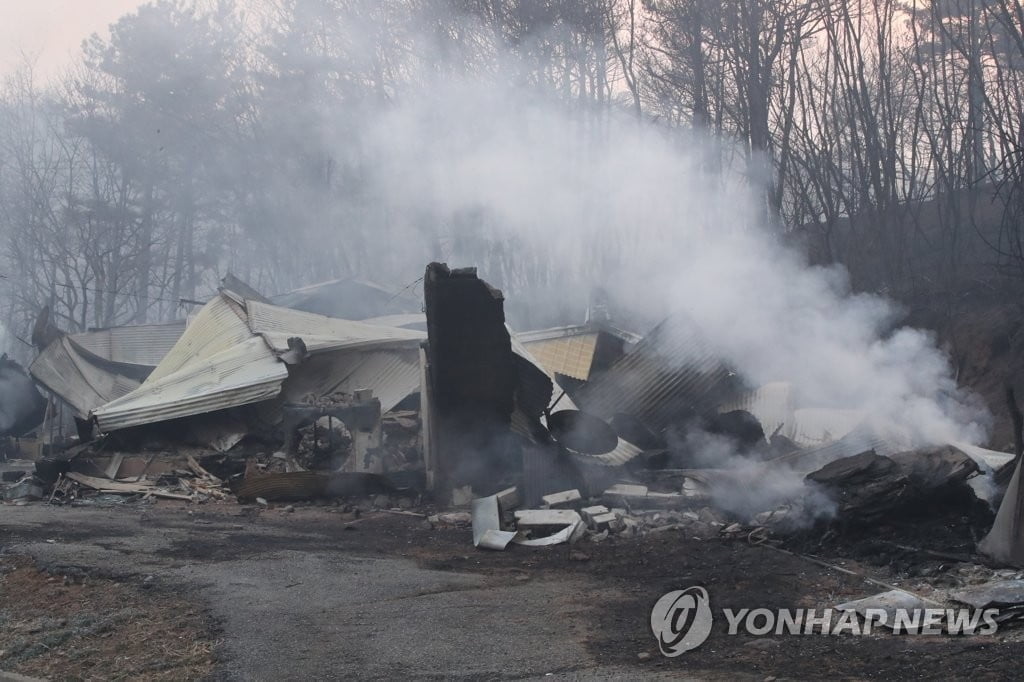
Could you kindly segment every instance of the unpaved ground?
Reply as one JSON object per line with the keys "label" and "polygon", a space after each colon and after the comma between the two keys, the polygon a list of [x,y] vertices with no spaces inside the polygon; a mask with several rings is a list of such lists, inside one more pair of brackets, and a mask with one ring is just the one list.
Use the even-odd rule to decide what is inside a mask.
{"label": "unpaved ground", "polygon": [[0,657],[3,667],[38,677],[120,680],[144,678],[154,680],[201,679],[210,675],[214,668],[213,650],[216,643],[204,609],[191,600],[98,577],[88,577],[77,571],[50,573],[40,570],[27,558],[0,557]]}
{"label": "unpaved ground", "polygon": [[[706,586],[714,608],[794,607],[823,608],[881,591],[861,579],[744,540],[698,540],[667,531],[636,540],[610,539],[602,543],[540,549],[516,547],[502,553],[473,550],[468,529],[430,529],[414,517],[370,513],[357,520],[332,508],[300,507],[293,513],[234,506],[187,507],[162,502],[153,507],[123,506],[113,509],[62,508],[37,505],[0,507],[0,554],[8,565],[16,555],[54,576],[68,575],[83,599],[54,599],[56,610],[100,616],[131,608],[183,617],[154,617],[151,632],[139,618],[110,621],[107,640],[129,642],[167,662],[168,641],[181,635],[197,654],[212,646],[213,663],[208,672],[203,655],[179,668],[127,671],[114,653],[98,644],[87,667],[70,655],[50,653],[36,657],[0,655],[0,669],[50,675],[54,678],[109,679],[120,674],[147,680],[177,669],[176,680],[208,674],[215,679],[276,680],[341,679],[533,678],[616,679],[687,676],[712,679],[1015,677],[1024,648],[1019,629],[987,637],[839,636],[727,636],[725,623],[716,621],[711,638],[700,648],[673,659],[662,658],[648,627],[650,606],[666,591],[698,584]],[[0,609],[25,635],[34,635],[22,625],[44,618],[75,618],[25,609],[21,595],[0,582]],[[886,566],[862,566],[849,559],[834,559],[849,569],[926,592],[932,583],[895,574]],[[65,588],[62,576],[50,583],[34,581],[42,605],[48,588]],[[973,574],[942,565],[937,570],[970,582]],[[94,647],[90,639],[74,645],[69,638],[61,649]]]}

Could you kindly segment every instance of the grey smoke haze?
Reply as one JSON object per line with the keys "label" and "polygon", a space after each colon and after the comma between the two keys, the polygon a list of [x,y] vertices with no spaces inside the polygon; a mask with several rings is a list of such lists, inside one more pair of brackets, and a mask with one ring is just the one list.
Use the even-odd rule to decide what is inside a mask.
{"label": "grey smoke haze", "polygon": [[731,438],[694,429],[684,435],[683,449],[694,454],[694,466],[712,469],[709,488],[710,498],[715,508],[726,511],[747,522],[756,521],[755,517],[760,513],[784,510],[785,524],[792,528],[806,527],[818,520],[833,518],[839,505],[817,486],[805,483],[803,474],[780,462],[765,463],[754,457],[738,454],[735,442]]}
{"label": "grey smoke haze", "polygon": [[[430,259],[480,267],[480,275],[505,291],[508,308],[529,308],[531,324],[579,321],[591,288],[602,285],[634,317],[652,323],[675,309],[690,313],[714,346],[753,385],[776,380],[793,381],[799,405],[865,409],[882,430],[906,430],[919,441],[984,440],[985,412],[957,390],[945,357],[923,332],[897,328],[898,309],[875,295],[851,295],[841,270],[808,268],[763,226],[757,188],[766,166],[757,159],[715,171],[719,144],[736,160],[741,154],[722,142],[634,118],[627,107],[594,106],[551,91],[555,76],[536,74],[545,43],[516,42],[517,54],[532,54],[530,64],[485,39],[492,26],[460,31],[447,3],[406,6],[401,3],[302,1],[266,4],[242,21],[226,10],[210,20],[181,20],[183,31],[159,23],[175,12],[142,12],[137,35],[127,30],[118,48],[146,48],[138,52],[97,52],[131,75],[132,96],[124,103],[106,71],[90,82],[124,110],[107,128],[88,100],[79,115],[114,158],[156,173],[161,185],[154,241],[169,253],[190,248],[178,234],[203,234],[211,245],[188,262],[196,276],[161,290],[171,310],[180,295],[199,296],[229,267],[269,294],[343,274],[355,274],[402,287],[418,278]],[[101,255],[133,240],[112,230],[82,242]],[[233,71],[224,65],[248,64],[257,73],[237,93]],[[167,257],[165,278],[178,282],[179,260]],[[61,251],[62,236],[49,245],[55,259],[79,257]],[[122,307],[131,303],[133,284],[120,282]],[[22,202],[23,186],[11,184],[12,207]],[[146,262],[128,250],[121,263]],[[206,197],[203,183],[224,185]],[[88,190],[90,175],[75,180]],[[64,158],[47,164],[66,169]]]}
{"label": "grey smoke haze", "polygon": [[[899,309],[880,296],[851,293],[841,268],[809,268],[798,254],[784,248],[762,224],[751,179],[706,171],[704,161],[715,142],[693,134],[684,140],[627,116],[590,117],[588,112],[555,105],[528,89],[498,85],[494,79],[449,78],[434,81],[429,89],[374,119],[365,132],[363,155],[379,160],[373,184],[416,233],[416,216],[441,226],[442,258],[463,266],[483,239],[501,251],[481,266],[481,275],[505,289],[508,300],[540,290],[546,294],[530,298],[529,306],[542,307],[564,297],[583,302],[592,286],[613,290],[624,307],[655,318],[677,309],[690,314],[718,351],[753,385],[779,380],[792,381],[800,405],[864,409],[878,429],[915,442],[984,441],[988,418],[980,404],[957,389],[947,359],[926,331],[898,327]],[[537,264],[537,281],[509,281],[499,267],[502,259],[521,259]],[[601,145],[581,144],[593,135],[604,141]]]}

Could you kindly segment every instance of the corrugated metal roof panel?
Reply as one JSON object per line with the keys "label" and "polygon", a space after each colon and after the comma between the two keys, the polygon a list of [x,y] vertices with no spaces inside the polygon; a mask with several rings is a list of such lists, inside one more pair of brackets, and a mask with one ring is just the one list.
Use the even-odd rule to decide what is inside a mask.
{"label": "corrugated metal roof panel", "polygon": [[287,338],[297,336],[302,338],[309,352],[329,350],[356,349],[363,347],[380,347],[382,343],[389,342],[397,345],[415,348],[426,338],[426,332],[376,325],[358,321],[344,320],[247,300],[248,327],[251,332],[262,335],[273,348],[279,352],[288,351]]}
{"label": "corrugated metal roof panel", "polygon": [[290,370],[290,375],[284,386],[284,395],[287,400],[297,402],[310,393],[323,395],[338,391],[352,393],[357,389],[372,388],[374,396],[380,400],[382,412],[387,412],[409,395],[420,390],[419,349],[394,349],[388,350],[354,351],[350,350],[327,352],[314,356]]}
{"label": "corrugated metal roof panel", "polygon": [[766,436],[770,437],[781,425],[784,429],[794,425],[792,394],[792,386],[787,382],[773,382],[747,392],[735,399],[719,407],[718,411],[722,413],[738,410],[744,410],[752,414],[760,423]]}
{"label": "corrugated metal roof panel", "polygon": [[636,334],[614,326],[605,322],[597,322],[578,325],[574,325],[521,332],[516,334],[520,341],[527,344],[539,341],[556,339],[594,333],[605,333],[618,338],[628,344],[637,344],[643,337]]}
{"label": "corrugated metal roof panel", "polygon": [[523,343],[528,345],[535,342],[572,337],[584,334],[597,333],[597,329],[589,325],[572,325],[568,326],[522,332],[516,333],[516,337]]}
{"label": "corrugated metal roof panel", "polygon": [[954,441],[949,444],[959,449],[977,462],[993,469],[997,469],[1013,460],[1015,454],[991,450],[967,443]]}
{"label": "corrugated metal roof panel", "polygon": [[593,377],[578,393],[577,402],[582,409],[607,420],[619,413],[630,414],[655,431],[661,431],[673,422],[713,410],[724,402],[735,398],[739,390],[738,381],[702,337],[691,320],[684,316],[676,315],[662,322],[629,353],[615,362],[609,370]]}
{"label": "corrugated metal roof panel", "polygon": [[361,320],[364,324],[371,324],[383,326],[415,329],[425,331],[426,327],[426,317],[424,313],[409,313],[405,314],[399,314],[387,315]]}
{"label": "corrugated metal roof panel", "polygon": [[306,286],[271,298],[277,305],[347,319],[361,320],[383,315],[421,312],[422,301],[417,299],[408,287],[400,291],[393,290],[373,282],[354,278],[343,278]]}
{"label": "corrugated metal roof panel", "polygon": [[556,383],[553,376],[509,330],[510,346],[515,357],[516,377],[516,398],[517,408],[536,418],[541,417],[545,408],[551,404]]}
{"label": "corrugated metal roof panel", "polygon": [[91,410],[124,395],[139,386],[139,382],[97,366],[82,356],[67,337],[62,337],[45,348],[30,365],[29,372],[34,378],[69,404],[78,418],[86,418]]}
{"label": "corrugated metal roof panel", "polygon": [[616,448],[610,452],[598,455],[584,454],[573,452],[573,456],[583,462],[600,464],[606,466],[621,466],[638,456],[642,451],[641,449],[629,442],[619,438]]}
{"label": "corrugated metal roof panel", "polygon": [[203,361],[248,340],[252,335],[247,325],[230,301],[219,294],[200,309],[172,349],[167,353],[147,379],[147,383],[159,380],[180,370],[192,362]]}
{"label": "corrugated metal roof panel", "polygon": [[[418,347],[425,333],[331,318],[254,301],[244,300],[244,307],[224,292],[201,308],[184,333],[145,382],[130,394],[92,410],[102,430],[111,430],[213,411],[276,397],[285,382],[291,399],[296,400],[308,393],[351,392],[358,388],[370,388],[386,411],[419,388]],[[301,337],[310,352],[321,351],[295,367],[291,375],[275,353],[286,351],[288,338]]]}
{"label": "corrugated metal roof panel", "polygon": [[773,463],[786,463],[799,473],[810,473],[835,460],[856,455],[869,450],[874,450],[876,454],[887,456],[910,449],[912,444],[899,434],[882,435],[863,422],[841,438],[815,448],[803,450],[772,460]]}
{"label": "corrugated metal roof panel", "polygon": [[589,378],[599,334],[595,332],[534,341],[522,341],[524,345],[544,368],[550,373],[556,373],[582,380]]}
{"label": "corrugated metal roof panel", "polygon": [[254,337],[200,360],[193,360],[179,370],[155,380],[148,380],[137,390],[92,411],[102,431],[109,431],[203,413],[272,398],[280,392],[281,385],[288,375],[286,368],[260,338]]}
{"label": "corrugated metal roof panel", "polygon": [[70,335],[70,340],[80,350],[107,361],[122,364],[156,367],[173,347],[186,329],[186,322],[182,320],[168,323],[124,326],[101,329]]}

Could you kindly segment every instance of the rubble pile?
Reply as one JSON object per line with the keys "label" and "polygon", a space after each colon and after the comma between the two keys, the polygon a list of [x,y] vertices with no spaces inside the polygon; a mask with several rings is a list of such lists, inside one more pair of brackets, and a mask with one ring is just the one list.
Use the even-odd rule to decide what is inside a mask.
{"label": "rubble pile", "polygon": [[328,415],[317,418],[313,423],[299,429],[300,436],[294,461],[302,470],[331,470],[340,468],[352,453],[353,437],[343,422]]}
{"label": "rubble pile", "polygon": [[[470,530],[475,547],[493,550],[634,539],[665,532],[700,541],[719,539],[821,546],[841,536],[861,542],[905,519],[917,519],[922,533],[969,526],[945,552],[977,560],[979,524],[993,525],[979,509],[1002,504],[998,521],[981,547],[988,556],[1017,566],[1024,562],[1024,515],[1015,456],[960,442],[922,443],[897,430],[879,428],[862,409],[805,404],[786,381],[750,387],[720,356],[688,317],[675,313],[641,336],[614,326],[607,315],[589,316],[586,324],[515,334],[504,321],[504,295],[469,269],[431,263],[423,276],[424,312],[348,320],[273,304],[234,277],[188,322],[40,336],[40,352],[28,373],[49,392],[49,406],[37,434],[52,434],[29,458],[0,465],[3,500],[8,503],[85,504],[117,500],[270,505],[305,501],[358,500],[369,509],[421,516],[431,527]],[[1000,484],[991,471],[1015,471]]]}
{"label": "rubble pile", "polygon": [[[121,453],[94,455],[90,448],[79,447],[59,459],[49,458],[34,462],[8,462],[0,464],[6,484],[2,492],[4,500],[17,504],[43,500],[53,504],[90,504],[100,502],[119,503],[130,500],[146,501],[154,499],[166,499],[200,503],[215,501],[234,502],[234,496],[226,482],[206,470],[192,454],[168,455],[152,454],[148,456]],[[11,470],[20,472],[20,477],[11,476]]]}

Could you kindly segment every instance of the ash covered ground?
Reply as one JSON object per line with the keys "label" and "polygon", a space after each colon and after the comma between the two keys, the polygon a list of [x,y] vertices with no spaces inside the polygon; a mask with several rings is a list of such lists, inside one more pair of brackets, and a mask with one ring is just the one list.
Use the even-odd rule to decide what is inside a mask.
{"label": "ash covered ground", "polygon": [[662,658],[649,626],[650,608],[663,593],[691,585],[705,585],[716,608],[822,608],[882,591],[870,578],[928,596],[1014,574],[930,555],[960,550],[955,533],[937,543],[911,518],[892,536],[917,540],[918,550],[880,551],[863,538],[818,543],[806,536],[799,549],[838,568],[828,568],[747,536],[696,538],[678,530],[546,548],[516,547],[505,552],[474,551],[469,528],[429,522],[411,515],[333,505],[237,506],[220,503],[198,508],[169,499],[149,505],[119,505],[113,508],[30,505],[3,508],[2,545],[0,665],[4,670],[55,679],[341,679],[545,677],[596,679],[688,676],[713,679],[1011,677],[1024,644],[1024,630],[1008,628],[993,636],[771,636],[729,635],[720,621],[704,645],[677,658]]}

